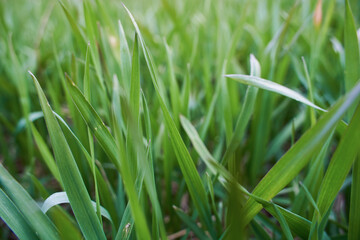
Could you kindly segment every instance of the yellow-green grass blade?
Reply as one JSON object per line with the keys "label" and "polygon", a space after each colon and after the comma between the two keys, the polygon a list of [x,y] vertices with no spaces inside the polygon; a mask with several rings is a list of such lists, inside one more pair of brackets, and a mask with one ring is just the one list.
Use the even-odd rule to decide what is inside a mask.
{"label": "yellow-green grass blade", "polygon": [[[254,189],[253,194],[266,200],[270,200],[272,198],[289,183],[307,164],[313,155],[326,140],[338,122],[353,103],[357,101],[360,95],[360,83],[355,86],[351,92],[339,100],[331,110],[323,115],[320,120],[299,139],[287,152],[270,170]],[[244,218],[246,223],[250,222],[257,213],[261,210],[261,206],[253,199],[249,199],[245,207],[245,214]],[[321,209],[320,205],[318,203],[319,209]]]}
{"label": "yellow-green grass blade", "polygon": [[355,147],[354,144],[358,144],[360,141],[360,136],[359,132],[360,126],[360,105],[358,105],[353,117],[350,122],[350,123],[341,139],[341,140],[330,162],[321,185],[317,201],[317,203],[321,217],[328,210],[338,193],[355,160],[356,156],[359,152],[360,147]]}
{"label": "yellow-green grass blade", "polygon": [[29,240],[36,239],[37,237],[35,233],[32,229],[19,210],[11,200],[1,188],[0,190],[0,217],[15,234],[19,239]]}
{"label": "yellow-green grass blade", "polygon": [[352,180],[351,193],[350,208],[349,225],[348,238],[349,240],[353,240],[360,239],[360,210],[359,212],[360,206],[360,156],[358,152],[358,156],[354,163],[353,168],[352,175],[353,173]]}
{"label": "yellow-green grass blade", "polygon": [[44,113],[45,120],[49,133],[54,152],[55,157],[64,188],[69,198],[72,209],[82,231],[86,239],[106,239],[101,225],[92,206],[89,194],[82,179],[74,158],[68,145],[64,135],[55,117],[42,89],[35,76],[30,72],[29,72],[33,79],[38,95],[42,109]]}
{"label": "yellow-green grass blade", "polygon": [[165,104],[164,99],[160,91],[158,83],[158,79],[155,73],[155,67],[136,22],[129,10],[124,6],[138,34],[140,43],[151,77],[163,114],[166,127],[169,133],[171,142],[179,164],[188,188],[190,195],[193,200],[195,206],[199,213],[199,216],[204,225],[210,233],[213,238],[216,238],[216,235],[211,218],[209,203],[207,199],[205,188],[197,171],[194,163],[189,153],[171,116]]}
{"label": "yellow-green grass blade", "polygon": [[9,174],[2,164],[0,164],[0,186],[2,190],[8,197],[18,209],[21,214],[26,220],[36,234],[38,238],[45,240],[46,239],[59,239],[59,234],[55,227],[48,217],[43,213],[36,203],[20,184]]}

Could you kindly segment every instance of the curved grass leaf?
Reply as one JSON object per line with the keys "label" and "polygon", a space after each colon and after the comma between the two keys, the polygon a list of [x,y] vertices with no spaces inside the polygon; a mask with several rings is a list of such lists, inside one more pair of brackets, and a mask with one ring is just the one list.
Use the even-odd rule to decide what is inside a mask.
{"label": "curved grass leaf", "polygon": [[[24,130],[26,126],[26,120],[25,118],[21,118],[18,122],[15,129],[15,134],[17,134]],[[33,112],[28,115],[29,122],[33,122],[38,119],[42,117],[43,117],[43,113],[40,111],[36,112]]]}
{"label": "curved grass leaf", "polygon": [[[299,139],[282,158],[278,161],[258,184],[254,189],[253,194],[266,200],[270,200],[272,198],[282,189],[305,167],[313,155],[326,140],[338,122],[353,103],[357,101],[360,95],[360,83],[348,94],[339,100],[331,110],[323,115],[320,120]],[[261,206],[253,199],[249,199],[245,207],[245,211],[246,215],[244,217],[247,223],[261,210]]]}
{"label": "curved grass leaf", "polygon": [[[41,207],[42,212],[45,213],[51,208],[60,204],[69,203],[70,203],[67,195],[66,192],[56,192],[58,193],[54,193],[51,195],[46,199]],[[100,207],[101,215],[106,218],[110,221],[113,222],[109,213],[104,207]],[[96,203],[93,201],[91,201],[92,205],[95,211],[97,208]]]}
{"label": "curved grass leaf", "polygon": [[29,72],[33,79],[39,98],[49,133],[58,167],[65,190],[69,198],[72,209],[82,231],[86,239],[106,239],[100,223],[92,206],[90,198],[77,166],[75,160],[67,143],[63,133],[55,117],[42,89],[35,76],[29,71]]}
{"label": "curved grass leaf", "polygon": [[36,203],[20,184],[9,174],[2,164],[0,164],[0,186],[5,193],[8,197],[19,210],[31,227],[37,234],[37,237],[44,240],[49,239],[59,239],[59,234],[55,227],[48,217],[43,213]]}
{"label": "curved grass leaf", "polygon": [[29,240],[36,239],[37,237],[33,230],[31,228],[28,223],[24,218],[24,217],[19,210],[7,195],[2,191],[4,190],[0,189],[0,217],[8,226],[15,234],[19,239]]}

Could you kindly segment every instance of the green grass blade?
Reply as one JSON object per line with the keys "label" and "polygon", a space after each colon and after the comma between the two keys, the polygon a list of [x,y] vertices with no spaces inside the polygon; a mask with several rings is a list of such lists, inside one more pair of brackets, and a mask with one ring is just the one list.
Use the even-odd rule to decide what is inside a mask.
{"label": "green grass blade", "polygon": [[308,199],[311,204],[315,209],[319,214],[319,210],[317,205],[309,190],[308,189],[304,184],[300,182],[300,186],[304,189],[305,195]]}
{"label": "green grass blade", "polygon": [[131,65],[130,67],[131,60],[129,47],[127,42],[125,33],[122,25],[120,19],[118,22],[119,29],[120,49],[120,63],[121,77],[121,81],[123,81],[124,86],[127,91],[125,92],[130,92],[131,72]]}
{"label": "green grass blade", "polygon": [[359,48],[358,41],[357,33],[354,18],[350,6],[349,1],[347,0],[345,2],[345,27],[344,31],[345,51],[345,87],[346,91],[350,91],[355,85],[359,78],[360,74],[359,66],[360,66]]}
{"label": "green grass blade", "polygon": [[189,217],[183,210],[175,206],[173,206],[174,209],[176,213],[183,222],[195,233],[196,237],[200,239],[201,240],[209,239],[209,238],[202,229],[198,227],[198,226],[194,220]]}
{"label": "green grass blade", "polygon": [[157,95],[164,117],[166,127],[169,133],[171,142],[179,164],[190,193],[190,195],[193,200],[195,206],[199,213],[199,217],[206,227],[212,237],[216,239],[216,233],[215,233],[211,219],[209,201],[208,203],[205,188],[197,171],[193,161],[186,147],[166,106],[158,85],[158,80],[155,74],[155,70],[154,64],[147,49],[144,41],[142,37],[139,29],[132,15],[128,9],[124,6],[132,22],[139,37],[140,42],[151,77],[154,86],[156,91]]}
{"label": "green grass blade", "polygon": [[8,226],[15,234],[19,239],[29,240],[36,239],[38,238],[25,219],[19,210],[7,195],[2,191],[4,190],[0,189],[0,217]]}
{"label": "green grass blade", "polygon": [[[307,81],[308,95],[311,102],[314,102],[313,91],[313,83],[310,77],[307,66],[306,62],[304,57],[302,57],[302,60],[304,68],[306,79]],[[310,114],[311,126],[313,126],[314,125],[316,121],[316,117],[315,113],[314,108],[310,108]]]}
{"label": "green grass blade", "polygon": [[34,75],[30,72],[29,72],[33,79],[35,84],[47,126],[54,151],[55,157],[61,177],[64,188],[69,198],[72,209],[82,231],[86,239],[105,239],[105,235],[101,225],[92,206],[89,194],[87,191],[73,156],[61,129],[43,92],[40,85]]}
{"label": "green grass blade", "polygon": [[0,185],[2,189],[11,200],[14,204],[19,210],[31,227],[37,234],[37,237],[41,239],[59,239],[59,235],[54,225],[46,215],[42,213],[40,209],[36,203],[20,184],[10,175],[4,167],[0,163]]}
{"label": "green grass blade", "polygon": [[[253,112],[258,89],[254,87],[250,86],[247,89],[244,102],[239,116],[237,120],[234,132],[223,157],[221,161],[222,164],[225,165],[230,157],[235,151],[239,145],[245,132],[246,127],[248,123]],[[261,74],[260,64],[259,63],[255,56],[251,54],[250,56],[251,74],[253,76],[260,76]]]}
{"label": "green grass blade", "polygon": [[[209,169],[213,174],[221,174],[219,175],[225,179],[220,178],[220,182],[229,192],[235,188],[231,188],[231,184],[235,184],[236,188],[235,190],[239,190],[246,195],[252,197],[256,201],[265,206],[267,211],[268,211],[275,216],[277,216],[273,208],[269,202],[250,193],[242,186],[238,183],[236,179],[221,165],[216,161],[206,148],[196,130],[188,120],[182,116],[180,118],[183,127],[190,139],[195,149],[201,158],[205,163]],[[289,225],[292,230],[293,231],[300,236],[305,237],[309,231],[310,227],[310,223],[305,219],[285,209],[278,206],[281,213],[285,218]]]}
{"label": "green grass blade", "polygon": [[167,60],[168,70],[168,75],[170,83],[170,95],[172,110],[173,114],[172,116],[177,127],[178,125],[179,127],[179,116],[181,108],[180,103],[180,95],[178,83],[177,84],[174,68],[172,51],[168,45],[165,40],[164,44],[166,49]]}
{"label": "green grass blade", "polygon": [[[273,197],[291,181],[307,164],[312,156],[325,141],[338,122],[352,104],[358,100],[360,93],[360,84],[358,84],[350,93],[338,101],[336,105],[328,112],[323,115],[321,119],[298,140],[293,146],[271,169],[254,189],[253,194],[266,200],[270,200]],[[254,200],[250,199],[245,206],[246,214],[244,217],[248,223],[261,209],[261,206]],[[321,209],[320,205],[318,203],[319,209]]]}
{"label": "green grass blade", "polygon": [[73,101],[80,112],[83,118],[96,137],[99,141],[99,143],[119,171],[120,171],[120,164],[118,158],[117,148],[115,140],[99,116],[94,109],[86,99],[85,97],[78,88],[68,75],[66,75],[68,89],[73,100]]}
{"label": "green grass blade", "polygon": [[349,220],[349,224],[348,239],[351,240],[355,240],[360,238],[360,210],[359,212],[360,204],[360,161],[359,154],[358,152],[358,156],[355,161],[352,174],[353,174],[352,180],[351,193],[350,212]]}
{"label": "green grass blade", "polygon": [[133,116],[133,120],[137,126],[139,124],[140,106],[140,58],[139,54],[138,37],[136,33],[135,34],[134,45],[132,59],[131,84],[130,82],[130,108],[132,111]]}
{"label": "green grass blade", "polygon": [[354,147],[353,144],[360,142],[360,136],[358,132],[360,128],[360,105],[358,106],[355,113],[351,120],[349,125],[341,139],[341,140],[330,162],[321,185],[317,201],[321,216],[325,213],[331,205],[335,198],[352,166],[356,156],[359,152],[359,148]]}
{"label": "green grass blade", "polygon": [[[152,205],[154,209],[154,216],[157,222],[161,234],[161,238],[166,238],[166,234],[162,216],[161,209],[158,198],[156,188],[154,175],[154,171],[152,166],[150,166],[151,160],[149,162],[149,155],[146,154],[145,148],[143,144],[141,144],[143,140],[142,135],[142,130],[140,124],[140,70],[138,38],[136,33],[135,39],[133,55],[132,72],[131,87],[130,100],[130,107],[128,115],[127,113],[128,121],[128,134],[127,143],[131,143],[129,142],[132,141],[132,149],[137,157],[139,165],[138,169],[138,173],[143,174],[140,172],[144,172],[145,181],[145,185],[149,195]],[[148,125],[149,118],[147,119],[145,124]],[[133,160],[136,160],[135,156]],[[149,129],[149,126],[146,127]]]}
{"label": "green grass blade", "polygon": [[[120,129],[121,125],[121,120],[119,119],[121,115],[116,113],[116,111],[120,102],[120,95],[119,88],[115,87],[113,92],[112,113],[112,121],[114,129],[115,138],[117,143],[117,150],[119,154],[119,159],[121,166],[120,172],[125,189],[129,199],[128,205],[123,216],[115,239],[128,239],[130,236],[133,228],[134,222],[137,230],[136,233],[138,239],[150,239],[150,233],[148,228],[143,210],[140,205],[139,201],[144,175],[143,176],[144,171],[140,171],[140,174],[138,174],[135,181],[130,169],[130,165],[129,161],[135,160],[133,159],[127,159],[126,156],[127,153],[125,149],[126,149],[125,142],[123,138],[123,133]],[[123,97],[124,107],[128,107],[126,101]],[[114,82],[114,86],[118,86],[116,82]],[[129,109],[125,109],[129,112]],[[140,231],[137,229],[141,229]]]}
{"label": "green grass blade", "polygon": [[[107,208],[112,216],[113,222],[114,220],[114,225],[116,226],[118,222],[118,218],[116,214],[115,208],[114,195],[113,190],[110,184],[100,172],[100,170],[97,166],[95,169],[96,178],[98,182],[99,186],[99,190],[100,196],[104,206],[105,207]],[[80,140],[71,129],[68,125],[63,118],[53,111],[54,114],[62,125],[62,130],[73,138],[77,144],[80,148],[86,159],[89,166],[91,167],[92,163],[92,158]]]}
{"label": "green grass blade", "polygon": [[285,237],[289,240],[293,240],[293,238],[289,227],[284,217],[277,206],[274,204],[272,205],[275,211],[275,213],[283,230]]}
{"label": "green grass blade", "polygon": [[45,141],[37,130],[33,123],[30,124],[34,139],[37,145],[45,163],[51,172],[52,174],[61,185],[61,179],[59,171],[57,167],[54,159],[50,151],[45,142]]}
{"label": "green grass blade", "polygon": [[64,4],[61,0],[58,0],[58,1],[62,8],[68,21],[70,25],[70,26],[75,34],[75,36],[79,44],[84,43],[85,43],[85,38],[84,34],[79,27],[73,18],[68,10]]}

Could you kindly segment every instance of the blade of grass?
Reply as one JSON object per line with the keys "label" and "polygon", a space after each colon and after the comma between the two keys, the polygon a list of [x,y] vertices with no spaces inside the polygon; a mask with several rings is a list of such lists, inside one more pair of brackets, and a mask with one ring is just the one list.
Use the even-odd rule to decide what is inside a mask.
{"label": "blade of grass", "polygon": [[44,115],[47,126],[54,151],[57,164],[65,190],[69,198],[72,209],[82,231],[86,239],[105,239],[105,235],[95,212],[92,207],[90,197],[87,191],[73,156],[61,129],[54,115],[42,89],[35,76],[29,71],[29,73],[32,77],[35,85]]}
{"label": "blade of grass", "polygon": [[172,56],[173,58],[172,52],[166,41],[164,39],[164,43],[166,51],[167,59],[168,71],[168,75],[170,83],[170,95],[172,110],[173,114],[172,116],[177,127],[179,126],[179,116],[181,108],[180,103],[180,95],[179,88],[174,71],[174,66]]}
{"label": "blade of grass", "polygon": [[354,163],[353,170],[352,175],[353,173],[351,191],[350,209],[349,224],[348,239],[351,240],[355,240],[360,238],[360,210],[359,212],[360,204],[360,161],[359,154],[358,152],[358,156]]}
{"label": "blade of grass", "polygon": [[29,240],[38,238],[27,222],[24,217],[19,210],[11,200],[1,188],[0,190],[0,217],[8,226],[15,234],[19,239]]}
{"label": "blade of grass", "polygon": [[[298,140],[293,146],[271,169],[254,189],[253,194],[267,200],[271,199],[293,179],[309,161],[314,152],[322,145],[338,122],[352,104],[358,100],[360,93],[360,83],[348,94],[339,100],[335,106],[328,112],[323,115],[321,119]],[[253,199],[249,199],[245,207],[246,211],[245,220],[247,223],[261,210],[261,206]],[[320,210],[322,209],[318,203],[318,205]]]}
{"label": "blade of grass", "polygon": [[189,217],[183,210],[175,206],[173,206],[173,208],[178,216],[195,234],[200,240],[208,239],[209,238],[202,229],[198,227],[198,226],[194,220]]}
{"label": "blade of grass", "polygon": [[123,27],[120,20],[118,22],[119,29],[120,47],[120,63],[121,77],[124,86],[127,91],[125,92],[130,92],[130,91],[131,71],[130,73],[131,67],[130,65],[131,61],[130,52]]}
{"label": "blade of grass", "polygon": [[[131,205],[131,211],[135,220],[136,226],[143,231],[135,231],[140,239],[150,239],[150,234],[147,228],[146,220],[139,204],[138,198],[136,194],[134,182],[133,178],[130,173],[130,166],[124,154],[125,150],[124,146],[118,141],[119,145],[117,145],[114,138],[97,113],[74,83],[71,80],[68,75],[66,75],[67,85],[74,102],[88,126],[98,140],[100,145],[108,156],[117,169],[122,175],[123,180]],[[112,125],[117,126],[117,123]],[[121,130],[115,130],[116,132]]]}
{"label": "blade of grass", "polygon": [[101,145],[105,152],[118,170],[120,171],[120,164],[118,158],[117,147],[114,139],[110,132],[94,109],[87,100],[75,84],[66,73],[67,85],[68,89],[73,100],[73,101],[80,112],[83,118],[99,141],[100,146]]}
{"label": "blade of grass", "polygon": [[[94,179],[95,192],[96,206],[96,212],[101,225],[102,225],[102,221],[100,207],[100,200],[99,196],[98,183],[96,174],[95,159],[95,154],[93,137],[89,128],[90,127],[87,127],[88,139],[91,157],[91,163],[90,165]],[[91,94],[90,87],[91,85],[89,71],[90,59],[89,55],[90,55],[89,47],[90,49],[90,42],[88,42],[86,52],[85,61],[84,76],[83,83],[84,91],[84,95],[89,102],[91,102]],[[84,6],[85,8],[86,1],[84,1]]]}
{"label": "blade of grass", "polygon": [[166,127],[169,132],[171,142],[179,164],[190,193],[190,195],[193,200],[195,206],[199,213],[199,217],[206,227],[212,237],[216,239],[216,233],[215,233],[211,219],[210,208],[209,203],[207,199],[205,188],[197,171],[193,161],[186,147],[166,106],[158,85],[158,79],[155,73],[155,67],[150,55],[147,49],[136,22],[135,22],[134,18],[128,9],[123,5],[129,16],[132,22],[139,37],[140,42],[151,77],[154,86],[156,91],[157,95],[164,117]]}
{"label": "blade of grass", "polygon": [[[261,204],[265,206],[266,210],[272,214],[277,217],[273,207],[269,202],[250,193],[242,186],[236,180],[226,169],[215,160],[206,148],[196,130],[188,120],[182,116],[180,118],[183,127],[190,139],[195,149],[201,158],[205,163],[209,169],[213,174],[220,174],[220,183],[224,186],[227,191],[238,190],[244,194],[254,199]],[[285,209],[278,206],[282,214],[286,219],[289,224],[290,228],[298,235],[306,238],[310,228],[310,223],[305,219]],[[236,188],[232,187],[233,184]]]}
{"label": "blade of grass", "polygon": [[360,73],[359,67],[360,65],[359,49],[358,40],[354,19],[350,5],[348,0],[345,0],[345,27],[344,31],[345,51],[345,88],[347,92],[351,90],[359,79]]}
{"label": "blade of grass", "polygon": [[33,136],[41,154],[45,163],[51,172],[52,174],[60,184],[62,184],[60,174],[55,162],[55,161],[51,153],[44,140],[40,134],[37,130],[33,123],[31,123],[31,128],[33,135]]}
{"label": "blade of grass", "polygon": [[[112,110],[112,124],[119,155],[121,166],[122,167],[121,172],[122,181],[129,199],[129,202],[125,210],[115,239],[129,239],[135,221],[136,229],[141,229],[140,231],[136,231],[136,234],[139,239],[150,239],[150,233],[147,226],[145,217],[139,202],[144,176],[144,171],[140,171],[137,175],[135,182],[132,173],[131,175],[129,161],[134,160],[132,159],[130,160],[126,158],[126,149],[125,142],[123,136],[124,133],[121,130],[121,119],[119,119],[123,116],[115,111],[120,110],[120,98],[122,98],[123,102],[126,103],[126,96],[120,95],[120,90],[117,83],[115,78],[113,83],[114,87],[113,91]],[[125,108],[127,106],[124,104]]]}
{"label": "blade of grass", "polygon": [[353,144],[360,142],[360,136],[357,131],[360,129],[360,106],[359,104],[352,119],[351,120],[349,125],[341,139],[341,140],[336,150],[331,159],[320,188],[318,197],[317,202],[319,209],[320,215],[323,215],[331,205],[345,180],[347,175],[349,172],[357,154],[359,153],[359,148],[354,147]]}
{"label": "blade of grass", "polygon": [[8,197],[19,210],[34,231],[36,232],[37,238],[44,239],[59,239],[59,234],[53,224],[50,220],[46,215],[42,213],[40,209],[36,203],[20,184],[9,174],[2,164],[0,164],[0,185],[2,189]]}

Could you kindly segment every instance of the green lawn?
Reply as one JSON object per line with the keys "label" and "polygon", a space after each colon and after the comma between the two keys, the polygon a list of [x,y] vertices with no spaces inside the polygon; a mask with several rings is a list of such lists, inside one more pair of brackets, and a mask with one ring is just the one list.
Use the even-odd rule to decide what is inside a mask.
{"label": "green lawn", "polygon": [[143,0],[122,2],[113,0],[36,0],[0,0],[0,239],[266,239],[360,240],[360,80],[360,4],[358,0],[299,1],[272,0]]}

